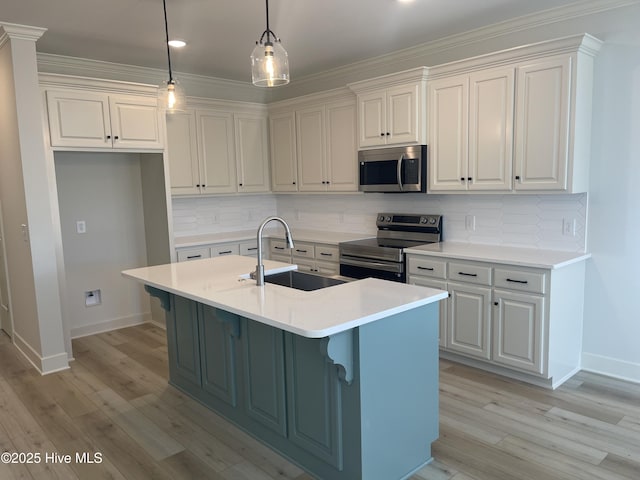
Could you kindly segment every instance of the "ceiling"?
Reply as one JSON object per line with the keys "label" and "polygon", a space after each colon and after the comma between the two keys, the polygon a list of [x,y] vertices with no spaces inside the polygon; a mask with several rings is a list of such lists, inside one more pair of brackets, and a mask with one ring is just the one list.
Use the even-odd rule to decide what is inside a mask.
{"label": "ceiling", "polygon": [[[411,3],[401,3],[396,0],[270,0],[270,28],[279,36],[288,52],[292,80],[362,60],[527,14],[576,2],[572,0],[415,0]],[[47,28],[46,32],[36,45],[39,52],[166,69],[166,57],[162,0],[0,0],[0,21]],[[181,50],[172,49],[172,62],[175,71],[250,82],[250,53],[265,27],[265,3],[261,0],[167,0],[169,31],[171,38],[182,38],[189,44]]]}

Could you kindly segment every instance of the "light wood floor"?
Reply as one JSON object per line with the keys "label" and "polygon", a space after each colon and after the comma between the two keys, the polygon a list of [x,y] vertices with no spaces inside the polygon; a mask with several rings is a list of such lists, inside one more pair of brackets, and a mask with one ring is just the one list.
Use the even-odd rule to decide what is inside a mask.
{"label": "light wood floor", "polygon": [[[27,364],[5,337],[0,339],[0,452],[41,452],[40,464],[0,464],[0,479],[144,479],[309,480],[310,476],[168,385],[165,331],[149,324],[73,340],[75,359],[70,370],[42,377]],[[445,361],[441,364],[440,439],[433,445],[434,463],[413,476],[411,480],[463,480],[640,479],[640,386],[582,372],[553,392]],[[75,463],[75,452],[102,453],[101,464]],[[73,455],[71,464],[44,463],[46,452]]]}

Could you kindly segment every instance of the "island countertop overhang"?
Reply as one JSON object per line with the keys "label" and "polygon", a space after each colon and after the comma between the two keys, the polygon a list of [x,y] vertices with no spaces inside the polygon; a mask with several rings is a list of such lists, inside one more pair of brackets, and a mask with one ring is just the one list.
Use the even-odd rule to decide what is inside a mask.
{"label": "island countertop overhang", "polygon": [[[255,258],[232,255],[228,256],[126,270],[122,274],[146,285],[242,316],[307,338],[322,338],[409,310],[444,299],[449,295],[445,291],[371,278],[359,280],[309,292],[272,284],[259,287],[247,276],[255,267]],[[296,269],[295,265],[266,260],[265,264],[266,275]]]}

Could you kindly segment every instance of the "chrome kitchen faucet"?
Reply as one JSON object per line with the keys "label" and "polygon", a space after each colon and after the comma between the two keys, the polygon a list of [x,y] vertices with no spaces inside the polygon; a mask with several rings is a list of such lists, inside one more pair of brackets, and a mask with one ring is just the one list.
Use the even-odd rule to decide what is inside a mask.
{"label": "chrome kitchen faucet", "polygon": [[251,273],[250,277],[256,280],[256,286],[264,286],[264,268],[262,256],[262,238],[263,230],[266,224],[272,221],[278,221],[285,227],[285,240],[287,243],[288,248],[294,248],[294,245],[290,229],[285,220],[280,217],[274,216],[270,216],[261,223],[257,232],[257,262],[256,271]]}

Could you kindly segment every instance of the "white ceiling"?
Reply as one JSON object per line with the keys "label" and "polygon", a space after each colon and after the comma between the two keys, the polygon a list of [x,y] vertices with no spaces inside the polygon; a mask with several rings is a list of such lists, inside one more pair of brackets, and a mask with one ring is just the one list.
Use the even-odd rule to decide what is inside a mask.
{"label": "white ceiling", "polygon": [[[298,78],[397,50],[549,8],[575,3],[571,0],[419,0],[406,4],[393,0],[269,0],[271,29],[279,36],[288,52],[292,79]],[[40,52],[157,68],[166,68],[166,57],[162,0],[0,0],[0,21],[48,28],[36,46]],[[186,39],[188,46],[178,51],[172,50],[173,67],[176,71],[250,82],[250,53],[265,27],[265,4],[263,0],[167,0],[170,37]]]}

